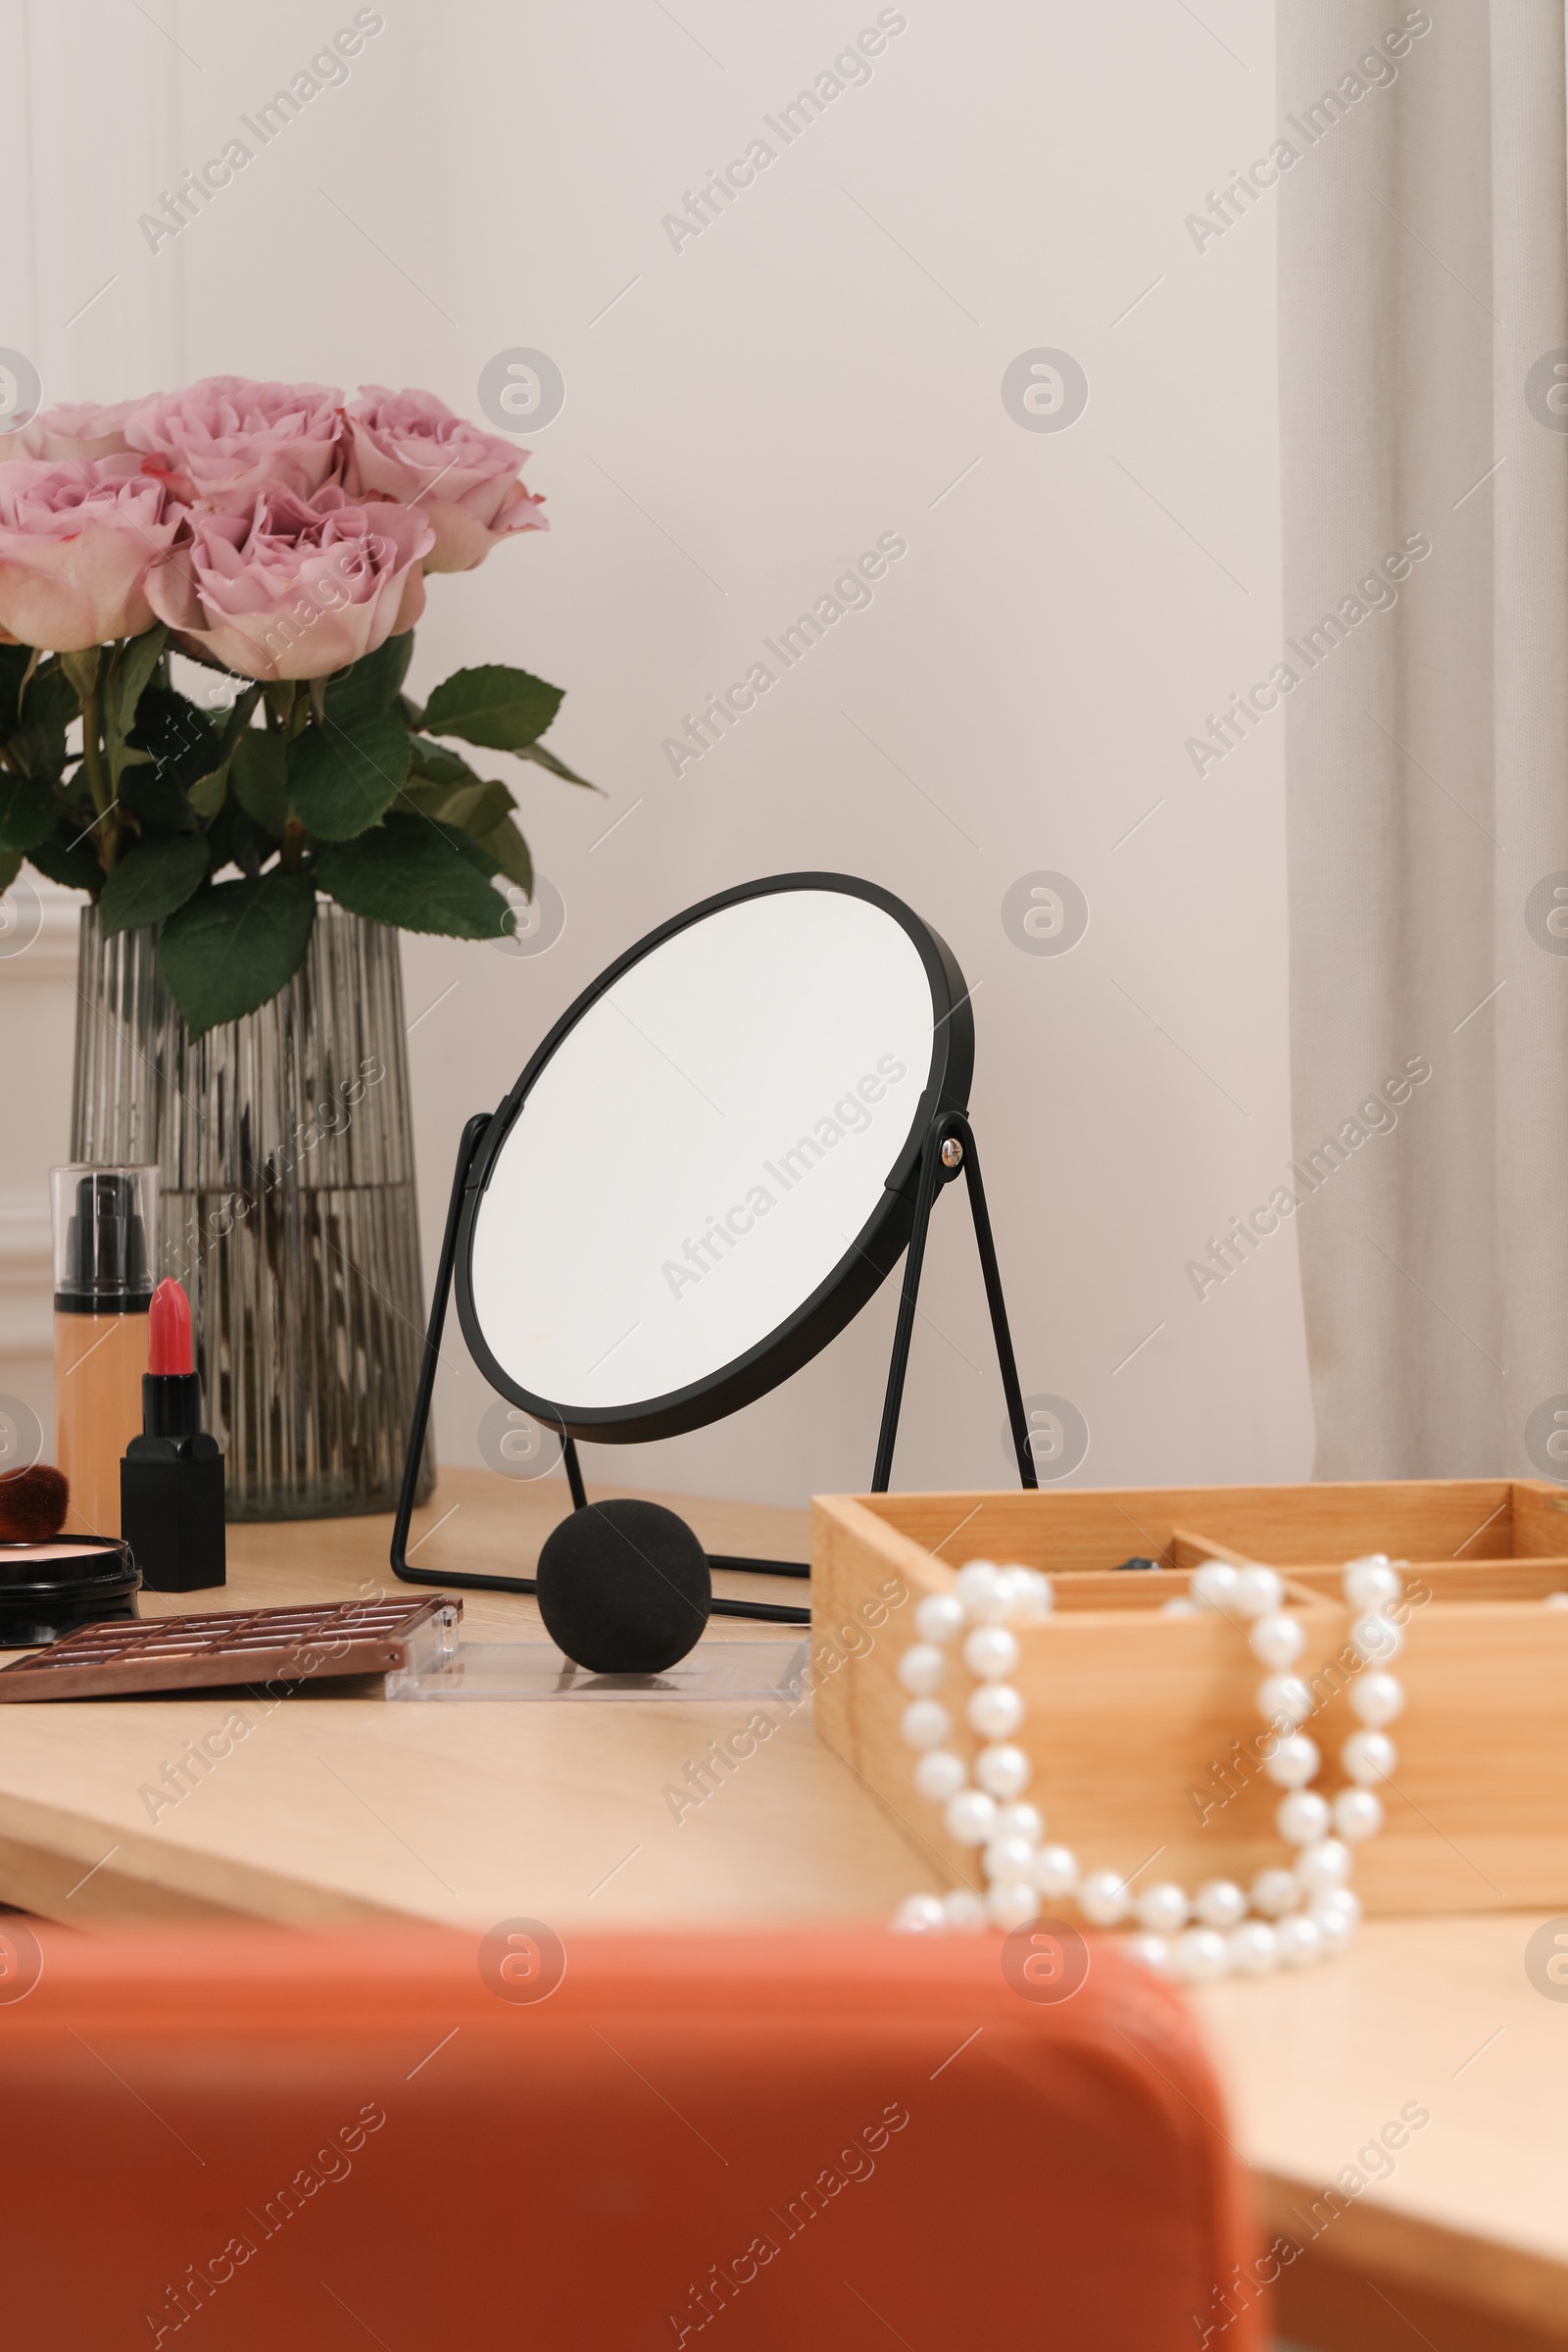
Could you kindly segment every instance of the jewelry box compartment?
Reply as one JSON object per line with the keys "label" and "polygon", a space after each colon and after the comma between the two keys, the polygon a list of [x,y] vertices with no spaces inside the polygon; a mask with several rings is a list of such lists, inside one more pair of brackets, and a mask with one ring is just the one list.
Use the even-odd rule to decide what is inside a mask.
{"label": "jewelry box compartment", "polygon": [[[1017,1631],[1023,1654],[1011,1679],[1027,1704],[1019,1740],[1034,1767],[1026,1794],[1084,1866],[1194,1884],[1221,1876],[1244,1884],[1282,1857],[1273,1816],[1283,1792],[1263,1772],[1257,1691],[1263,1676],[1242,1626],[1208,1609],[1166,1613],[1205,1558],[1276,1567],[1306,1642],[1294,1671],[1309,1684],[1314,1707],[1300,1727],[1323,1751],[1317,1787],[1330,1797],[1348,1785],[1339,1750],[1359,1727],[1346,1694],[1359,1667],[1340,1580],[1347,1561],[1386,1552],[1403,1577],[1403,1649],[1393,1665],[1405,1689],[1382,1833],[1357,1849],[1356,1888],[1370,1915],[1568,1906],[1568,1496],[1545,1481],[1466,1481],[821,1496],[812,1503],[813,1714],[817,1732],[864,1777],[928,1866],[938,1856],[951,1885],[982,1886],[978,1853],[948,1837],[940,1808],[918,1796],[900,1724],[909,1697],[896,1676],[920,1598],[954,1590],[956,1569],[975,1557],[1044,1570],[1054,1581],[1053,1614]],[[955,1744],[971,1759],[981,1743],[962,1724],[973,1678],[954,1659]]]}

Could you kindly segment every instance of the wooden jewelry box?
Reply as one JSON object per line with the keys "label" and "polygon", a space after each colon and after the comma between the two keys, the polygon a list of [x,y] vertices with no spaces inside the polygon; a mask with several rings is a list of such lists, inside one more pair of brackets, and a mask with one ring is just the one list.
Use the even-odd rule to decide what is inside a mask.
{"label": "wooden jewelry box", "polygon": [[[982,1886],[978,1853],[947,1836],[941,1807],[919,1796],[900,1724],[908,1696],[896,1676],[920,1598],[954,1590],[956,1569],[975,1557],[1046,1571],[1054,1584],[1053,1614],[1017,1631],[1023,1653],[1012,1679],[1028,1708],[1018,1740],[1034,1765],[1027,1796],[1046,1816],[1048,1838],[1073,1847],[1085,1870],[1108,1868],[1137,1881],[1250,1880],[1282,1856],[1273,1817],[1283,1792],[1262,1771],[1257,1690],[1263,1677],[1242,1627],[1209,1610],[1163,1614],[1204,1559],[1264,1562],[1286,1578],[1285,1608],[1301,1622],[1306,1643],[1294,1670],[1311,1686],[1314,1709],[1301,1727],[1323,1751],[1318,1788],[1331,1796],[1346,1785],[1339,1749],[1358,1725],[1345,1694],[1359,1666],[1340,1576],[1349,1558],[1382,1551],[1402,1573],[1404,1647],[1391,1667],[1405,1687],[1405,1711],[1390,1728],[1399,1760],[1382,1788],[1387,1827],[1358,1849],[1355,1887],[1370,1914],[1568,1907],[1568,1494],[1544,1481],[1465,1481],[829,1496],[812,1503],[813,1708],[817,1731],[862,1776],[947,1884]],[[951,1666],[952,1744],[971,1759],[981,1743],[962,1719],[973,1679],[956,1656]]]}

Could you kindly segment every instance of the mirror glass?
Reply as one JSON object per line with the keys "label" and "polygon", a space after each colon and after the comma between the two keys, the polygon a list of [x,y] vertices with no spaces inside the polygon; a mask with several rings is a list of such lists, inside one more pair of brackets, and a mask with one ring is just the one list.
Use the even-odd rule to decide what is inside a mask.
{"label": "mirror glass", "polygon": [[[886,1269],[889,1232],[911,1198],[910,1150],[938,1103],[962,1108],[972,1050],[964,986],[941,941],[886,892],[829,876],[758,883],[694,910],[621,958],[564,1017],[499,1113],[460,1252],[460,1303],[469,1344],[495,1385],[528,1410],[599,1439],[648,1434],[650,1406],[678,1398],[680,1425],[696,1427],[771,1387],[843,1326]],[[896,1166],[905,1199],[887,1189]]]}

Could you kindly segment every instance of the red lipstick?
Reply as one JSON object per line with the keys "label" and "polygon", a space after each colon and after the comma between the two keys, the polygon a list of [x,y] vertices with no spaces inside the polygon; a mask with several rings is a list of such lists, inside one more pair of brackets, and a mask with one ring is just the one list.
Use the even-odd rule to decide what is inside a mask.
{"label": "red lipstick", "polygon": [[154,1290],[149,1310],[149,1368],[142,1380],[143,1435],[131,1440],[121,1466],[122,1530],[149,1590],[181,1592],[225,1583],[223,1461],[215,1440],[201,1429],[201,1386],[195,1369],[190,1305],[180,1283],[168,1278]]}
{"label": "red lipstick", "polygon": [[188,1376],[195,1371],[189,1299],[178,1281],[168,1279],[159,1284],[153,1293],[149,1313],[149,1375],[154,1377]]}

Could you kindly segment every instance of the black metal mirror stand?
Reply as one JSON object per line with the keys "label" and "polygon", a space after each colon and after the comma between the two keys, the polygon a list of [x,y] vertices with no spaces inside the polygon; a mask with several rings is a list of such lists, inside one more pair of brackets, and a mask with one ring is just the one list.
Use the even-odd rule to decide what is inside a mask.
{"label": "black metal mirror stand", "polygon": [[[905,1258],[902,1292],[870,1492],[885,1493],[889,1486],[931,1213],[940,1191],[962,1173],[965,1178],[1012,1439],[1022,1487],[1035,1490],[1038,1484],[977,1151],[970,1122],[961,1112],[947,1112],[934,1120],[921,1151],[913,1226]],[[482,1113],[467,1121],[461,1140],[422,1357],[390,1554],[393,1573],[403,1581],[433,1586],[531,1593],[536,1588],[531,1579],[416,1568],[408,1564],[407,1545],[454,1275],[463,1203],[470,1170],[493,1114]],[[809,1623],[808,1609],[715,1597],[712,1614],[796,1625]],[[808,1578],[808,1563],[710,1553],[713,1569]],[[563,1430],[564,1457],[574,1509],[588,1502],[574,1443]]]}

